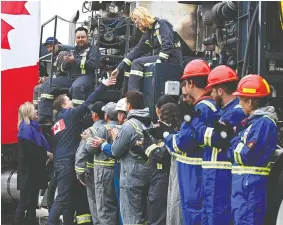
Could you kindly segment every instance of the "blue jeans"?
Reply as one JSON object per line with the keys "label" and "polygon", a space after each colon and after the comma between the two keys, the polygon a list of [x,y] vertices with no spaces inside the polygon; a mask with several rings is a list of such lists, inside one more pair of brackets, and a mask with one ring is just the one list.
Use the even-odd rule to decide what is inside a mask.
{"label": "blue jeans", "polygon": [[61,159],[56,161],[55,158],[54,169],[57,182],[58,190],[58,194],[51,208],[48,220],[48,225],[55,225],[59,224],[59,219],[60,215],[63,215],[64,224],[72,225],[74,220],[74,197],[75,193],[74,192],[76,181],[76,174],[74,168],[74,159]]}

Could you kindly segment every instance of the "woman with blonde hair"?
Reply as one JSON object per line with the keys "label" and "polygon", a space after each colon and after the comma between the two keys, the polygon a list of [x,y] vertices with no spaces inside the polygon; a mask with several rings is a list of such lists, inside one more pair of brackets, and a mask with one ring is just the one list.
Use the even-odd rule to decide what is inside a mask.
{"label": "woman with blonde hair", "polygon": [[[139,42],[132,50],[123,60],[118,66],[112,73],[112,76],[117,76],[121,71],[125,70],[125,80],[123,90],[124,95],[127,91],[140,91],[140,83],[144,75],[144,68],[148,65],[161,62],[164,63],[178,64],[181,65],[182,60],[181,45],[178,34],[174,31],[171,23],[164,19],[160,19],[152,15],[146,8],[142,7],[137,7],[131,14],[130,18],[135,24],[143,33],[143,34]],[[153,53],[153,56],[148,56],[142,57],[145,53]],[[126,71],[130,71],[128,77]]]}
{"label": "woman with blonde hair", "polygon": [[20,106],[18,112],[18,177],[17,186],[20,191],[20,200],[15,213],[15,224],[18,225],[27,224],[32,225],[36,224],[36,210],[38,202],[39,190],[47,187],[47,174],[46,169],[47,151],[50,151],[50,147],[42,133],[40,126],[36,121],[38,117],[34,106],[31,102],[26,102]]}

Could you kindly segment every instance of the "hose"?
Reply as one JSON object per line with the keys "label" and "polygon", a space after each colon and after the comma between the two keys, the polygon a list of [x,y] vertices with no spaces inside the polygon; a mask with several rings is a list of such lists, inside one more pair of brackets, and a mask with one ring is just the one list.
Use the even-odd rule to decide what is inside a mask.
{"label": "hose", "polygon": [[244,56],[242,72],[241,76],[242,78],[245,74],[247,69],[248,62],[249,48],[252,32],[256,19],[257,13],[258,15],[259,7],[259,2],[258,4],[253,15],[252,19],[251,24],[248,35],[247,44],[245,49],[245,53]]}

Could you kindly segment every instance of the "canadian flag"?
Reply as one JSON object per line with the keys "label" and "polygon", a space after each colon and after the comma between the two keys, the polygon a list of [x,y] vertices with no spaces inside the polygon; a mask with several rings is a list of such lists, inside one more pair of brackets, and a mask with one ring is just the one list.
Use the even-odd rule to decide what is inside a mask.
{"label": "canadian flag", "polygon": [[17,142],[17,119],[18,109],[20,105],[27,101],[32,102],[33,90],[34,86],[37,84],[39,75],[39,56],[40,34],[40,1],[1,1],[1,85],[1,131],[2,135],[1,140],[1,144],[9,144]]}
{"label": "canadian flag", "polygon": [[59,121],[55,123],[51,129],[52,134],[55,135],[59,132],[64,130],[66,128],[65,124],[64,119],[60,119]]}

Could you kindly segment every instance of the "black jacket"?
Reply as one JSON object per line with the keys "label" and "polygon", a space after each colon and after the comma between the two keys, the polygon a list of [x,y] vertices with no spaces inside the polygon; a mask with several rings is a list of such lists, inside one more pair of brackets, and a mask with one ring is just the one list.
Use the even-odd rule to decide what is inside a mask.
{"label": "black jacket", "polygon": [[28,140],[23,140],[19,139],[18,146],[18,167],[17,182],[17,186],[18,190],[21,190],[33,188],[39,189],[46,188],[48,180],[47,175],[46,167],[47,153],[43,147],[39,147],[34,143]]}
{"label": "black jacket", "polygon": [[156,18],[156,20],[152,26],[152,28],[145,31],[141,38],[139,42],[123,60],[118,67],[120,69],[124,69],[125,64],[126,65],[130,66],[132,61],[142,56],[147,53],[151,53],[154,49],[154,55],[159,55],[159,60],[162,62],[169,62],[179,64],[181,64],[182,60],[181,45],[179,37],[177,33],[173,30],[173,26],[168,21],[164,19],[160,19]]}

